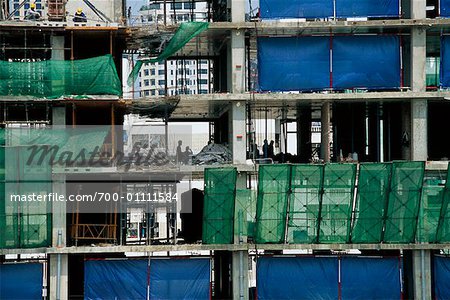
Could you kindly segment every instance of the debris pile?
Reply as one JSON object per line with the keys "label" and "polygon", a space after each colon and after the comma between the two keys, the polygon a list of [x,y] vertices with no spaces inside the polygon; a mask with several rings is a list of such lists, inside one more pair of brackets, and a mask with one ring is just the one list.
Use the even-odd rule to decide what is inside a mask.
{"label": "debris pile", "polygon": [[224,145],[211,143],[203,148],[198,154],[192,157],[192,165],[217,165],[231,163],[232,161],[232,152]]}

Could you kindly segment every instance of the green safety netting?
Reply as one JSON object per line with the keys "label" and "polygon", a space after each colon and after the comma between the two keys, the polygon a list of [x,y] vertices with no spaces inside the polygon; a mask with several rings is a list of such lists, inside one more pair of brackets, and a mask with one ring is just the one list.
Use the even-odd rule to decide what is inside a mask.
{"label": "green safety netting", "polygon": [[285,239],[285,233],[287,209],[290,186],[290,165],[260,165],[259,170],[256,223],[256,234],[255,239],[257,243],[283,243]]}
{"label": "green safety netting", "polygon": [[386,163],[369,163],[360,165],[357,194],[355,206],[355,216],[354,223],[351,235],[351,241],[354,243],[379,243],[382,239],[382,233],[384,222],[384,214],[387,204],[392,164]]}
{"label": "green safety netting", "polygon": [[393,164],[390,189],[387,212],[386,211],[385,229],[383,241],[390,243],[412,243],[415,239],[420,202],[425,166],[424,162],[394,162]]}
{"label": "green safety netting", "polygon": [[450,204],[449,206],[450,200],[450,168],[448,168],[446,182],[444,190],[442,196],[442,203],[437,230],[436,241],[440,243],[446,243],[450,242]]}
{"label": "green safety netting", "polygon": [[444,185],[441,185],[439,180],[427,180],[423,186],[422,191],[416,237],[416,241],[420,242],[424,242],[435,243],[436,241],[438,225],[443,202],[444,189]]}
{"label": "green safety netting", "polygon": [[0,166],[1,170],[0,187],[0,248],[25,248],[49,246],[51,243],[51,201],[19,201],[13,196],[44,195],[52,192],[51,175],[51,167],[48,161],[43,161],[42,165],[34,162],[27,164],[27,159],[30,155],[28,147],[8,147],[2,146],[0,149]]}
{"label": "green safety netting", "polygon": [[256,211],[256,191],[249,189],[236,189],[235,210],[235,214],[234,231],[236,236],[245,236],[252,237],[254,236]]}
{"label": "green safety netting", "polygon": [[205,168],[204,191],[203,231],[202,234],[202,240],[204,244],[229,244],[233,243],[233,237],[236,185],[237,172],[236,168]]}
{"label": "green safety netting", "polygon": [[35,62],[14,62],[0,61],[0,96],[31,96],[39,98],[58,98],[64,96],[77,96],[82,97],[92,95],[115,95],[120,96],[122,93],[122,88],[113,59],[111,55],[104,56],[87,59],[71,61],[61,61],[51,60]]}
{"label": "green safety netting", "polygon": [[319,243],[345,243],[349,241],[350,227],[352,207],[356,174],[356,164],[327,164],[325,168],[322,200],[320,213],[319,234]]}
{"label": "green safety netting", "polygon": [[168,58],[174,54],[183,47],[193,38],[208,28],[209,23],[205,22],[186,22],[180,24],[180,26],[173,36],[168,44],[164,49],[162,53],[158,57],[151,59],[146,59],[137,61],[127,80],[127,84],[131,86],[138,76],[141,68],[144,63],[151,63],[160,62]]}
{"label": "green safety netting", "polygon": [[287,239],[289,243],[316,243],[318,234],[317,228],[319,217],[323,179],[324,165],[291,165],[291,193],[289,203],[289,215]]}

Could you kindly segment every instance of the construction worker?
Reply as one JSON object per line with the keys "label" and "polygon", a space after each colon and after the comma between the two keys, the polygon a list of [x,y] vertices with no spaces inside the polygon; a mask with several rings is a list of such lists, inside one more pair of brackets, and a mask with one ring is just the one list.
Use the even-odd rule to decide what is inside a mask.
{"label": "construction worker", "polygon": [[87,18],[85,14],[83,12],[81,8],[78,8],[73,19],[74,22],[87,22]]}
{"label": "construction worker", "polygon": [[35,3],[31,3],[29,8],[26,12],[25,17],[26,20],[39,20],[41,17],[40,13],[36,11],[36,5]]}

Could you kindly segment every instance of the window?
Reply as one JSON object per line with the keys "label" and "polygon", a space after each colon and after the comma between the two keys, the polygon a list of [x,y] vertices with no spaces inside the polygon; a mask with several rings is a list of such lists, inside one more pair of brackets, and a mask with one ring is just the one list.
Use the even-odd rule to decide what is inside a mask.
{"label": "window", "polygon": [[182,3],[180,2],[176,3],[171,3],[170,8],[171,10],[176,9],[182,9]]}
{"label": "window", "polygon": [[151,79],[151,81],[150,81],[152,86],[154,86],[156,82],[155,79]]}
{"label": "window", "polygon": [[150,70],[146,69],[144,71],[144,76],[149,76],[149,71]]}
{"label": "window", "polygon": [[174,80],[171,80],[171,86],[175,85],[174,84]]}
{"label": "window", "polygon": [[206,69],[200,69],[199,72],[199,74],[208,74],[208,70]]}
{"label": "window", "polygon": [[160,70],[158,70],[158,75],[164,75],[165,73],[164,69]]}
{"label": "window", "polygon": [[174,74],[173,70],[170,70],[170,75],[174,75]]}
{"label": "window", "polygon": [[200,59],[200,64],[207,64],[208,62],[208,60],[206,60],[202,59],[201,61]]}
{"label": "window", "polygon": [[149,80],[144,80],[144,86],[149,86]]}
{"label": "window", "polygon": [[158,85],[165,85],[165,80],[158,80]]}
{"label": "window", "polygon": [[155,75],[155,69],[151,69],[150,71],[151,75]]}
{"label": "window", "polygon": [[145,92],[145,96],[149,96],[149,91],[147,89]]}
{"label": "window", "polygon": [[196,3],[194,2],[195,3],[189,2],[185,2],[184,5],[184,9],[196,9]]}
{"label": "window", "polygon": [[148,5],[148,9],[160,9],[160,4],[158,3],[152,3]]}
{"label": "window", "polygon": [[208,94],[208,90],[202,89],[200,89],[199,94]]}
{"label": "window", "polygon": [[159,95],[165,95],[165,90],[163,89],[159,89],[158,92]]}
{"label": "window", "polygon": [[199,84],[207,84],[208,82],[208,80],[206,79],[199,79]]}
{"label": "window", "polygon": [[152,96],[155,96],[156,95],[156,91],[153,89],[150,91]]}

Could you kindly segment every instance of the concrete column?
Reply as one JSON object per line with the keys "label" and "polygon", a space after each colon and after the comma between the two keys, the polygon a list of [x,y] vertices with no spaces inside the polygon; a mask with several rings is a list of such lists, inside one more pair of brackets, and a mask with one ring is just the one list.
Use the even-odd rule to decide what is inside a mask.
{"label": "concrete column", "polygon": [[[427,160],[428,153],[427,152],[427,124],[428,104],[426,100],[413,100],[411,104],[411,160]],[[412,28],[411,31],[411,87],[413,92],[424,92],[426,88],[426,31],[422,28]],[[424,19],[426,16],[426,0],[413,0],[411,3],[411,18],[416,19]]]}
{"label": "concrete column", "polygon": [[412,254],[413,256],[413,267],[414,289],[414,299],[419,300],[423,300],[432,299],[431,271],[431,250],[414,250]]}
{"label": "concrete column", "polygon": [[233,164],[245,164],[246,158],[246,112],[245,103],[239,102],[235,102],[230,105],[229,114],[229,130],[230,134],[229,138],[230,144],[230,148],[233,154]]}
{"label": "concrete column", "polygon": [[[50,286],[50,299],[63,300],[68,299],[68,254],[49,254]],[[57,201],[52,203],[52,247],[66,247],[66,203]],[[66,179],[65,175],[55,174],[53,177],[52,188],[52,192],[58,195],[66,195]],[[66,123],[65,111],[65,107],[53,107],[52,112],[52,122],[53,126],[64,127]]]}
{"label": "concrete column", "polygon": [[[229,55],[230,55],[228,71],[228,90],[232,93],[243,93],[245,90],[245,84],[246,82],[245,77],[246,71],[245,34],[245,30],[231,30],[231,39]],[[229,4],[231,8],[231,18],[232,22],[245,22],[245,0],[229,0]]]}
{"label": "concrete column", "polygon": [[296,133],[297,139],[297,154],[299,158],[301,163],[307,163],[310,161],[312,152],[311,133],[311,107],[298,107],[297,110],[297,119],[296,117],[297,129]]}
{"label": "concrete column", "polygon": [[[416,161],[421,160],[427,160],[427,130],[428,104],[426,100],[413,100],[411,104],[411,159]],[[426,31],[421,28],[411,28],[411,87],[413,92],[422,92],[426,90],[426,74],[425,70],[426,64]],[[414,286],[414,299],[419,300],[432,299],[431,286],[431,251],[427,250],[414,250],[412,255]],[[413,0],[411,3],[411,19],[424,19],[426,16],[426,0]]]}
{"label": "concrete column", "polygon": [[331,153],[330,152],[330,127],[331,123],[330,114],[330,103],[325,101],[322,105],[321,112],[321,157],[324,161],[325,162],[329,162],[330,160]]}
{"label": "concrete column", "polygon": [[51,38],[51,48],[52,46],[51,59],[54,60],[64,60],[64,36],[60,36],[52,35]]}

